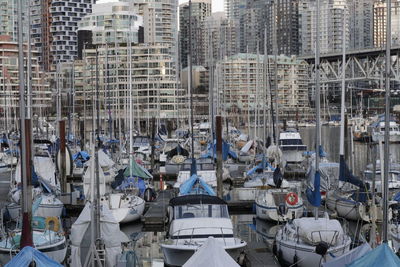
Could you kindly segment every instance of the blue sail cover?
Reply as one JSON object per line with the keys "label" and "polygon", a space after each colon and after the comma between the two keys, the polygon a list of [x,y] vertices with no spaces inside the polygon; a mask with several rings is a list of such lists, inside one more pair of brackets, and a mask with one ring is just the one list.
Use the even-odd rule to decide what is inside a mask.
{"label": "blue sail cover", "polygon": [[23,267],[28,267],[34,261],[36,264],[36,266],[45,267],[62,267],[62,265],[50,258],[45,254],[29,246],[25,247],[14,257],[4,266],[7,267],[16,267],[14,266]]}
{"label": "blue sail cover", "polygon": [[315,172],[314,181],[314,187],[313,189],[309,187],[306,190],[306,192],[307,198],[310,204],[315,207],[319,207],[321,204],[320,182],[320,173],[318,170]]}
{"label": "blue sail cover", "polygon": [[340,155],[340,161],[339,180],[341,181],[350,183],[360,188],[362,192],[363,191],[368,191],[369,189],[369,184],[366,184],[362,181],[353,175],[349,169],[346,163],[343,155]]}
{"label": "blue sail cover", "polygon": [[79,152],[73,155],[72,157],[73,161],[76,161],[78,159],[82,159],[80,160],[86,161],[90,159],[90,155],[85,151],[79,151]]}
{"label": "blue sail cover", "polygon": [[204,194],[214,196],[216,195],[213,189],[203,180],[196,174],[194,174],[186,181],[180,186],[180,195],[199,194]]}
{"label": "blue sail cover", "polygon": [[366,254],[360,258],[352,262],[352,263],[346,266],[351,267],[374,267],[378,266],[391,267],[396,267],[400,266],[400,259],[392,250],[388,245],[387,243],[382,244]]}
{"label": "blue sail cover", "polygon": [[246,174],[249,176],[253,174],[258,170],[263,170],[267,168],[267,167],[271,169],[273,171],[275,171],[275,168],[269,164],[269,162],[265,159],[265,155],[263,154],[262,162],[261,162],[257,165],[248,171],[247,172]]}
{"label": "blue sail cover", "polygon": [[[229,157],[230,157],[234,159],[237,159],[238,157],[236,153],[232,150],[230,148],[230,144],[226,142],[223,139],[222,148],[222,157],[225,162]],[[214,138],[213,146],[210,144],[208,144],[207,149],[208,150],[207,153],[202,155],[201,157],[204,158],[212,158],[216,159],[217,155],[216,154],[217,151],[216,146],[216,141]]]}

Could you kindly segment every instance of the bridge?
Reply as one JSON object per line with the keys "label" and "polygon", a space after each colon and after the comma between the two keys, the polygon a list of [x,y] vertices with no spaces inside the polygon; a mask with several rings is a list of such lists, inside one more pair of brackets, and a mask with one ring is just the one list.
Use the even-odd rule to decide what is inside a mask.
{"label": "bridge", "polygon": [[[385,69],[385,50],[381,48],[369,48],[371,49],[353,50],[346,51],[346,75],[345,79],[347,83],[356,83],[360,82],[369,84],[367,89],[374,88],[382,88]],[[325,84],[340,83],[342,78],[342,55],[341,51],[336,53],[332,53],[322,54],[320,57],[320,62],[321,84]],[[392,57],[391,74],[391,80],[396,82],[395,88],[400,90],[400,45],[392,46],[391,53]],[[310,64],[310,70],[313,78],[315,71],[315,55],[297,57],[306,61]]]}

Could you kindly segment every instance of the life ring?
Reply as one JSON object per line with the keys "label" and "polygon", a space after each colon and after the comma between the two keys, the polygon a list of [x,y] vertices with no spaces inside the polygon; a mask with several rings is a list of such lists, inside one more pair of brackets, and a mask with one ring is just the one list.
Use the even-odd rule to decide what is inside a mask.
{"label": "life ring", "polygon": [[293,192],[288,193],[285,197],[285,200],[287,204],[292,205],[292,206],[297,204],[299,199],[297,194]]}
{"label": "life ring", "polygon": [[[47,217],[45,221],[46,225],[46,228],[55,232],[58,232],[60,228],[60,226],[59,219],[57,217],[51,216],[53,217]],[[50,228],[52,222],[52,229],[50,229]]]}

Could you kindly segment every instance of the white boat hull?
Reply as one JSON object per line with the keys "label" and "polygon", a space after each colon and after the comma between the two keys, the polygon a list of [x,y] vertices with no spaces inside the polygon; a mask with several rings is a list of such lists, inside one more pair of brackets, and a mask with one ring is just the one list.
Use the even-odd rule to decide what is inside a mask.
{"label": "white boat hull", "polygon": [[264,220],[281,222],[293,219],[299,218],[303,216],[304,209],[303,205],[300,205],[291,207],[287,207],[287,213],[283,215],[279,215],[278,211],[278,207],[270,207],[261,205],[256,202],[256,213],[257,217]]}
{"label": "white boat hull", "polygon": [[143,214],[145,206],[145,201],[141,204],[133,207],[115,209],[111,210],[111,212],[116,220],[120,223],[124,223],[136,221],[136,220],[140,219],[141,215]]}
{"label": "white boat hull", "polygon": [[326,203],[328,208],[331,210],[336,212],[338,216],[349,220],[355,220],[353,221],[362,220],[368,222],[370,221],[370,216],[367,215],[366,208],[364,204],[349,200],[339,200],[334,197],[331,197],[329,193],[326,198]]}
{"label": "white boat hull", "polygon": [[[181,266],[185,264],[191,256],[195,253],[199,246],[175,245],[161,244],[161,249],[164,255],[164,263],[169,266]],[[236,261],[239,255],[244,249],[247,244],[244,242],[237,245],[231,246],[224,246],[224,248],[229,255]]]}
{"label": "white boat hull", "polygon": [[[63,209],[63,204],[40,204],[35,214],[34,213],[35,216],[46,217],[61,217]],[[7,205],[7,209],[9,213],[11,219],[15,221],[20,217],[21,212],[21,208],[19,204],[12,203],[12,204]]]}
{"label": "white boat hull", "polygon": [[107,195],[101,198],[101,202],[109,207],[110,211],[118,223],[125,223],[134,221],[140,218],[144,211],[145,205],[145,201],[141,198],[137,196],[131,195],[125,195],[121,193],[112,193],[114,194]]}
{"label": "white boat hull", "polygon": [[298,244],[290,240],[283,240],[279,238],[280,233],[278,232],[276,243],[276,250],[278,258],[280,261],[290,265],[297,263],[297,267],[306,267],[321,266],[321,263],[327,262],[331,260],[335,257],[340,256],[349,251],[351,242],[350,237],[345,243],[329,248],[324,258],[315,252],[315,246],[308,245],[304,244]]}
{"label": "white boat hull", "polygon": [[256,194],[256,193],[258,189],[254,188],[236,188],[235,190],[237,193],[239,201],[240,200],[255,200]]}
{"label": "white boat hull", "polygon": [[[64,239],[56,243],[49,245],[37,247],[36,248],[40,251],[44,253],[50,258],[57,262],[62,263],[65,259],[67,251],[67,246],[65,238]],[[19,249],[13,249],[11,252],[10,249],[0,248],[0,266],[3,266],[11,260],[11,257],[15,256],[19,251]]]}
{"label": "white boat hull", "polygon": [[[374,133],[373,132],[372,137],[373,142],[384,142],[384,134],[382,133]],[[394,143],[400,143],[400,133],[392,134],[392,132],[389,136],[389,142]]]}

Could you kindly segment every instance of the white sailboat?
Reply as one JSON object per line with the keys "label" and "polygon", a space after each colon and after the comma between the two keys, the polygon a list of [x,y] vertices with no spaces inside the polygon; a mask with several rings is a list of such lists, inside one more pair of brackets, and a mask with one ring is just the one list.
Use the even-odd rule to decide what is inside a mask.
{"label": "white sailboat", "polygon": [[[326,213],[322,219],[318,215],[318,208],[321,204],[320,181],[320,174],[319,169],[320,157],[319,153],[315,153],[315,174],[306,192],[310,204],[315,207],[314,214],[315,218],[303,218],[295,219],[288,223],[277,233],[274,246],[274,253],[282,264],[295,265],[302,267],[317,266],[345,253],[350,250],[351,239],[344,231],[339,221],[330,219]],[[319,70],[320,66],[319,53],[319,13],[320,5],[319,0],[317,2],[316,31],[316,54],[315,61],[316,93],[315,97],[316,101],[316,151],[319,151],[321,145],[320,126],[321,128],[320,115],[320,86],[319,81],[320,77]]]}

